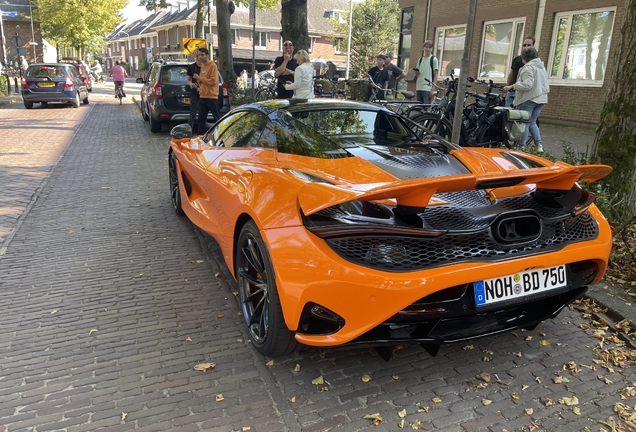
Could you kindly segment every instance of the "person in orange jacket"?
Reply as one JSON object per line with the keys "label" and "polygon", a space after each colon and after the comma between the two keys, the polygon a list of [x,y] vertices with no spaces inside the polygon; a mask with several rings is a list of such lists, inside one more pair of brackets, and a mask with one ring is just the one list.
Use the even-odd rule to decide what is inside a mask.
{"label": "person in orange jacket", "polygon": [[216,63],[209,59],[209,51],[205,48],[199,48],[197,54],[197,60],[201,64],[199,73],[193,74],[193,78],[197,80],[200,86],[199,94],[198,125],[198,133],[203,135],[206,131],[206,121],[208,113],[211,112],[214,116],[214,122],[218,121],[221,116],[218,103],[219,89],[218,69]]}

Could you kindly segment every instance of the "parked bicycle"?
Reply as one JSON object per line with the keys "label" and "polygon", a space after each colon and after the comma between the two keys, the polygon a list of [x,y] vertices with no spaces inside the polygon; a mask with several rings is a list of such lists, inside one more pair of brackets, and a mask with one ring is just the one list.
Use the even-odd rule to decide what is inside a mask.
{"label": "parked bicycle", "polygon": [[266,77],[259,80],[258,87],[255,94],[255,101],[264,101],[278,98],[277,97],[277,82],[276,78],[270,78],[268,74]]}

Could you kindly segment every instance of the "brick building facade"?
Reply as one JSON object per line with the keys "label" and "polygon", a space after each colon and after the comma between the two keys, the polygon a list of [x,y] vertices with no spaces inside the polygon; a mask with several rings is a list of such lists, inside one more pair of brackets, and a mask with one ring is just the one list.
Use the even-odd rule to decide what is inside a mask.
{"label": "brick building facade", "polygon": [[[524,35],[534,35],[539,55],[544,62],[550,78],[549,102],[542,112],[542,117],[580,123],[596,124],[605,98],[614,63],[614,57],[623,20],[625,1],[619,0],[478,0],[470,50],[470,64],[468,74],[476,78],[491,79],[495,82],[505,83],[512,59],[519,54]],[[462,56],[469,5],[469,0],[446,2],[430,0],[400,0],[402,19],[398,65],[410,69],[421,56],[423,43],[427,38],[434,42],[434,53],[440,61],[440,77],[448,76],[451,69],[458,68]],[[409,84],[409,89],[414,89],[414,84]]]}

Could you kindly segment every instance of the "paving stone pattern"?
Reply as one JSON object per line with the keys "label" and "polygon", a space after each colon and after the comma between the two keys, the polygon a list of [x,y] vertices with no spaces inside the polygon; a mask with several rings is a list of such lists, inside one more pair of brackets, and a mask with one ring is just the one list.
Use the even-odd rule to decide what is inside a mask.
{"label": "paving stone pattern", "polygon": [[[533,421],[544,431],[599,431],[599,421],[609,418],[623,388],[635,381],[634,370],[582,369],[574,375],[562,370],[568,361],[591,366],[597,341],[579,326],[589,322],[578,312],[567,309],[559,316],[528,332],[519,331],[443,347],[435,358],[416,345],[398,350],[390,362],[384,362],[372,349],[352,347],[327,350],[308,348],[268,364],[248,343],[234,295],[235,285],[230,279],[214,241],[194,228],[186,218],[176,216],[169,203],[166,149],[167,135],[150,135],[133,104],[118,105],[104,100],[91,109],[21,223],[0,262],[0,431],[246,431],[360,431],[396,431],[403,411],[406,431],[417,421],[428,431],[529,431]],[[580,416],[556,400],[574,395],[580,400]],[[502,383],[480,381],[475,375],[485,372],[498,376]],[[203,361],[217,365],[204,373],[192,368]],[[385,419],[377,426],[363,416],[378,413]],[[567,376],[568,384],[554,384],[554,376]],[[325,384],[311,384],[321,376]],[[546,406],[549,397],[556,403]]]}

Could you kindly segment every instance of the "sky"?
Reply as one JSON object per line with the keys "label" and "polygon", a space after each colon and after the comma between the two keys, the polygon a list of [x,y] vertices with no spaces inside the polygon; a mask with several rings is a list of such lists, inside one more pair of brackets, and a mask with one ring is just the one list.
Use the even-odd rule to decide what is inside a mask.
{"label": "sky", "polygon": [[127,5],[122,11],[122,15],[127,22],[131,22],[145,17],[151,14],[147,11],[146,11],[144,7],[138,6],[138,0],[129,0]]}

